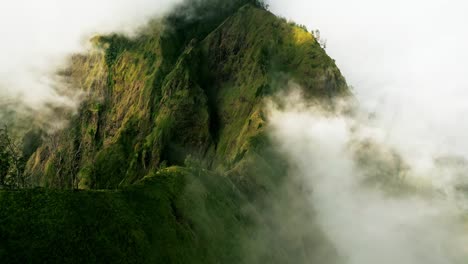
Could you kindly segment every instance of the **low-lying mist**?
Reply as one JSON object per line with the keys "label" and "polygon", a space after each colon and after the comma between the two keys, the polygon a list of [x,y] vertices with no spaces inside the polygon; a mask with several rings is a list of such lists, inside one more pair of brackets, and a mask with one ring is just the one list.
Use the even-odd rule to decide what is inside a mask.
{"label": "low-lying mist", "polygon": [[349,84],[354,87],[354,93],[361,106],[369,112],[375,112],[376,117],[374,121],[387,131],[387,140],[402,149],[406,159],[412,159],[412,165],[417,166],[416,162],[429,163],[435,155],[455,154],[468,157],[468,142],[465,135],[468,124],[463,120],[468,112],[468,92],[468,69],[465,65],[468,58],[468,37],[464,33],[468,18],[465,14],[468,9],[466,1],[455,0],[375,1],[366,0],[348,1],[341,0],[319,1],[307,1],[301,0],[283,1],[269,0],[273,12],[305,25],[310,29],[320,29],[322,38],[327,39],[327,52],[336,62]]}
{"label": "low-lying mist", "polygon": [[305,25],[310,29],[320,29],[322,38],[327,40],[327,53],[334,59],[353,90],[359,106],[356,116],[330,115],[295,98],[288,97],[287,107],[271,107],[271,117],[274,138],[295,168],[295,173],[313,189],[309,201],[316,209],[322,227],[348,263],[467,263],[466,230],[468,143],[466,136],[468,107],[468,72],[465,64],[468,58],[468,39],[464,33],[468,18],[464,14],[468,8],[467,3],[459,0],[441,1],[377,1],[361,0],[352,2],[340,0],[313,2],[301,0],[283,1],[269,0],[271,11]]}
{"label": "low-lying mist", "polygon": [[[422,170],[420,166],[414,166],[401,157],[405,156],[380,136],[388,132],[377,126],[364,115],[357,114],[352,116],[338,113],[331,113],[303,101],[299,92],[296,91],[283,99],[279,106],[273,103],[269,103],[272,136],[279,149],[289,161],[292,168],[291,174],[309,190],[309,204],[316,212],[317,222],[346,264],[388,263],[417,264],[438,263],[465,263],[468,256],[467,252],[468,233],[464,222],[467,217],[462,205],[468,202],[463,196],[463,183],[453,177],[449,180],[440,181],[444,173],[458,171],[460,163],[448,158],[444,163],[437,159]],[[299,228],[308,229],[307,224]]]}

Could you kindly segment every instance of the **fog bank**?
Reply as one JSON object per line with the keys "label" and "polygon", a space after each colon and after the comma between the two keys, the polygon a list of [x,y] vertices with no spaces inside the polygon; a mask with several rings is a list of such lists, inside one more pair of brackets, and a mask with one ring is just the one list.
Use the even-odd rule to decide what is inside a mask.
{"label": "fog bank", "polygon": [[465,65],[468,58],[468,37],[466,31],[468,3],[458,0],[372,1],[368,0],[348,1],[341,0],[321,1],[292,0],[287,2],[271,0],[270,5],[273,12],[307,26],[310,30],[320,29],[322,38],[327,39],[327,52],[335,61],[351,86],[359,104],[358,115],[354,118],[327,115],[313,107],[297,107],[301,102],[289,97],[290,108],[272,110],[273,136],[283,152],[296,168],[295,174],[313,189],[310,199],[311,206],[315,207],[324,230],[348,263],[466,263],[466,224],[467,194],[468,142],[466,138],[468,107],[468,69]]}
{"label": "fog bank", "polygon": [[[384,133],[382,129],[358,118],[322,112],[318,107],[307,105],[297,93],[285,98],[281,108],[270,102],[271,135],[279,150],[287,159],[292,168],[291,175],[302,183],[304,188],[309,190],[309,206],[316,211],[316,220],[326,236],[336,248],[344,264],[368,264],[372,263],[393,264],[439,264],[443,263],[458,264],[465,263],[468,256],[467,252],[468,235],[464,221],[466,212],[462,205],[468,203],[464,194],[458,195],[457,182],[453,181],[441,182],[436,179],[441,175],[440,170],[434,166],[426,169],[433,174],[420,176],[419,169],[408,163],[402,166],[397,153],[387,150],[391,147],[380,140],[378,135]],[[303,224],[297,230],[307,230],[313,225]]]}
{"label": "fog bank", "polygon": [[387,141],[399,148],[406,159],[410,159],[412,164],[424,170],[435,156],[452,154],[468,157],[468,142],[465,135],[468,125],[465,117],[468,113],[468,68],[465,64],[468,60],[468,37],[466,33],[468,2],[457,0],[374,1],[368,0],[347,1],[343,0],[317,1],[293,0],[289,1],[269,0],[271,9],[276,14],[287,17],[312,29],[320,29],[322,38],[327,39],[327,52],[335,60],[349,84],[354,87],[354,92],[361,106],[369,112],[374,112],[376,116],[375,122],[387,132]]}

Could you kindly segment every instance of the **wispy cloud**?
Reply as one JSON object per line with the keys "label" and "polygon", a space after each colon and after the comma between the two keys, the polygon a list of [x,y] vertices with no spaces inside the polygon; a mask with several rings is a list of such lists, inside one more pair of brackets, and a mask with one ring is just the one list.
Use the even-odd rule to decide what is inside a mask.
{"label": "wispy cloud", "polygon": [[464,33],[468,18],[465,14],[468,9],[467,1],[455,0],[375,1],[367,0],[347,1],[343,0],[315,1],[296,0],[286,1],[269,0],[272,12],[292,19],[313,29],[320,29],[322,37],[328,40],[327,51],[336,61],[348,81],[353,87],[361,106],[371,112],[375,112],[380,127],[388,131],[388,141],[402,149],[405,156],[414,163],[431,161],[434,155],[454,153],[468,157],[468,142],[465,135],[468,124],[464,117],[468,114],[468,69],[465,64],[468,60],[468,36]]}
{"label": "wispy cloud", "polygon": [[176,0],[161,0],[157,1],[145,0],[106,0],[94,1],[90,0],[74,1],[45,0],[41,1],[26,0],[6,1],[0,10],[0,34],[2,38],[0,45],[0,95],[3,100],[10,98],[16,98],[33,108],[40,108],[46,103],[54,102],[70,104],[74,101],[58,94],[53,86],[57,84],[52,77],[57,69],[71,53],[83,51],[88,38],[94,34],[103,34],[111,32],[119,32],[130,33],[147,22],[150,17],[163,14],[180,1]]}
{"label": "wispy cloud", "polygon": [[[468,253],[466,246],[468,235],[463,219],[465,213],[463,205],[468,202],[458,188],[464,184],[451,176],[451,180],[441,181],[442,174],[440,164],[434,162],[424,168],[425,174],[421,174],[420,168],[399,158],[403,153],[393,149],[392,144],[384,140],[386,131],[365,119],[360,119],[359,115],[352,117],[341,115],[337,113],[327,113],[315,106],[308,105],[297,96],[284,97],[281,108],[270,102],[271,135],[278,148],[291,165],[291,176],[302,182],[302,187],[310,190],[308,198],[309,205],[316,213],[316,220],[327,237],[336,248],[338,253],[346,264],[394,263],[409,264],[443,263],[460,264],[465,263]],[[450,173],[456,172],[457,163],[445,162],[443,166]],[[312,223],[297,227],[304,230],[312,227]]]}

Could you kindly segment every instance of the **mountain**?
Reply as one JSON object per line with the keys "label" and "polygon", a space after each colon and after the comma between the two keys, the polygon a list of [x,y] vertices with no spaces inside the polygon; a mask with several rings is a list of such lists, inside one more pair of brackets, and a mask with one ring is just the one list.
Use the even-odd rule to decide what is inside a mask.
{"label": "mountain", "polygon": [[308,99],[330,106],[332,98],[350,94],[345,81],[335,64],[311,33],[304,28],[271,14],[260,2],[243,0],[229,1],[208,0],[185,2],[164,18],[153,21],[136,36],[131,38],[117,34],[93,37],[93,47],[88,53],[73,55],[67,68],[58,73],[70,86],[82,89],[86,97],[66,128],[49,134],[31,155],[25,171],[31,190],[0,191],[0,258],[7,263],[41,262],[78,263],[124,262],[129,263],[311,263],[333,262],[339,258],[318,227],[300,230],[302,223],[313,227],[313,212],[299,200],[289,200],[283,189],[288,165],[270,142],[264,102],[295,83],[302,87]]}

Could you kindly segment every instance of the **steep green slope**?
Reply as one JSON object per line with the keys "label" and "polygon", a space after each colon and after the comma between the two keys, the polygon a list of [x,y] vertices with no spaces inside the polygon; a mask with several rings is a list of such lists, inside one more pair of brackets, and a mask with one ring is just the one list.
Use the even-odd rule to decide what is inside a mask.
{"label": "steep green slope", "polygon": [[[314,233],[315,241],[305,241],[291,242],[282,244],[281,232],[274,232],[246,201],[242,194],[225,178],[196,167],[187,168],[171,167],[147,177],[137,184],[119,191],[79,191],[75,192],[38,189],[25,191],[9,192],[0,191],[0,258],[3,263],[290,263],[305,263],[309,254],[318,258],[326,256],[331,262],[329,248],[320,232]],[[312,244],[315,251],[305,251]]]}
{"label": "steep green slope", "polygon": [[250,6],[244,6],[205,39],[202,44],[203,57],[206,61],[204,66],[207,91],[212,113],[212,121],[215,125],[215,166],[228,173],[241,189],[251,196],[263,189],[273,189],[278,183],[277,178],[285,174],[283,165],[269,149],[269,142],[266,132],[267,122],[263,104],[265,97],[272,96],[277,92],[288,90],[291,80],[303,87],[305,95],[326,105],[330,96],[346,95],[348,92],[346,84],[334,62],[307,31],[274,16],[269,12]]}
{"label": "steep green slope", "polygon": [[[289,80],[295,80],[303,86],[309,96],[322,100],[334,95],[348,93],[345,82],[332,60],[325,53],[310,33],[301,28],[291,25],[268,12],[250,5],[246,5],[229,17],[202,40],[193,38],[177,56],[173,56],[178,42],[177,37],[184,39],[186,35],[181,36],[163,26],[168,21],[156,22],[143,34],[134,40],[119,36],[98,37],[93,41],[102,49],[91,54],[72,57],[70,68],[66,72],[71,80],[89,92],[89,99],[85,102],[67,130],[56,135],[38,151],[29,163],[28,170],[38,185],[51,187],[68,188],[75,186],[101,189],[130,184],[163,165],[182,165],[188,154],[201,160],[210,168],[224,172],[238,166],[255,148],[253,142],[261,141],[266,120],[262,107],[263,99],[279,90],[287,88]],[[166,42],[177,43],[171,46]]]}
{"label": "steep green slope", "polygon": [[[26,263],[30,262],[41,263],[144,263],[148,262],[179,263],[242,263],[242,244],[236,242],[246,240],[247,230],[241,230],[250,220],[247,214],[243,215],[239,207],[243,204],[241,195],[233,187],[219,177],[198,171],[180,168],[169,168],[147,178],[142,182],[130,188],[114,192],[77,192],[37,190],[0,193],[0,202],[3,206],[0,215],[0,259],[7,262]],[[240,212],[235,216],[230,212]]]}
{"label": "steep green slope", "polygon": [[[185,3],[164,19],[154,21],[135,38],[116,35],[93,37],[94,48],[89,53],[71,56],[69,67],[59,72],[71,86],[83,88],[87,96],[67,128],[47,136],[29,160],[26,171],[31,186],[46,188],[0,193],[0,258],[12,262],[39,262],[47,257],[52,262],[70,262],[259,263],[334,263],[337,259],[335,252],[314,222],[314,212],[303,200],[301,186],[292,186],[286,178],[288,166],[270,143],[264,104],[265,99],[287,89],[293,81],[300,85],[309,99],[328,106],[332,97],[349,95],[345,81],[334,63],[309,32],[271,14],[254,1],[195,0]],[[288,193],[296,192],[293,200]]]}

